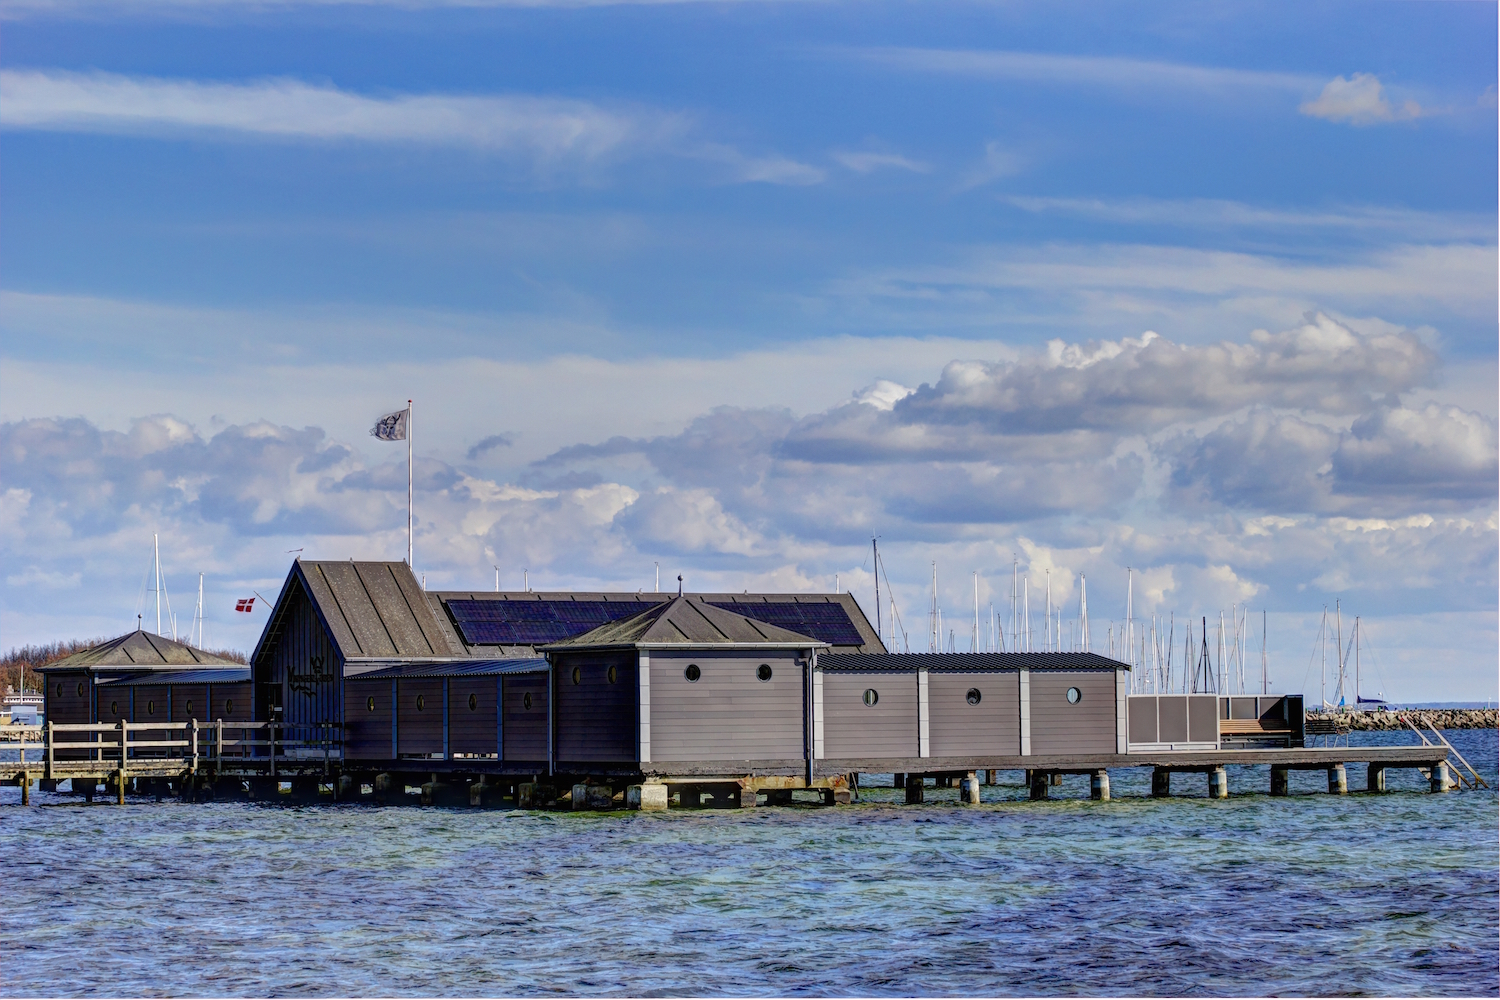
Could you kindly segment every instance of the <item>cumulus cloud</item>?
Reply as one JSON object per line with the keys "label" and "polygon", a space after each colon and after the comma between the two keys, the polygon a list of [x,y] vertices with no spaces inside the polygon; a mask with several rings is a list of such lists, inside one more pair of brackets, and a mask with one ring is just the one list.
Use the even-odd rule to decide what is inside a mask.
{"label": "cumulus cloud", "polygon": [[1298,108],[1302,114],[1331,121],[1363,125],[1422,117],[1423,110],[1415,101],[1407,100],[1398,107],[1393,106],[1386,96],[1382,82],[1374,74],[1354,73],[1348,78],[1339,75],[1326,84],[1317,98],[1305,102]]}
{"label": "cumulus cloud", "polygon": [[1382,407],[1354,422],[1349,433],[1343,437],[1331,461],[1339,491],[1364,495],[1396,494],[1426,500],[1461,502],[1495,498],[1500,472],[1497,462],[1497,433],[1495,420],[1453,406],[1430,404],[1418,410],[1396,407]]}

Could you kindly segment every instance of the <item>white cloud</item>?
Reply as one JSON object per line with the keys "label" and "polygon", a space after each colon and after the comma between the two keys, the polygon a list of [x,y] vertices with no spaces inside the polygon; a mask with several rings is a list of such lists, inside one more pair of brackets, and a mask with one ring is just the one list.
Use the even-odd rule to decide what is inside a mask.
{"label": "white cloud", "polygon": [[898,169],[918,173],[930,173],[931,165],[913,160],[899,154],[865,151],[837,151],[831,154],[834,160],[851,170],[863,174],[886,168]]}
{"label": "white cloud", "polygon": [[1310,75],[1197,65],[1109,56],[1079,56],[1031,52],[887,47],[855,50],[863,58],[904,69],[989,79],[1012,80],[1070,86],[1082,85],[1129,89],[1134,88],[1170,89],[1197,93],[1212,93],[1230,89],[1304,92],[1316,79]]}
{"label": "white cloud", "polygon": [[1302,114],[1335,122],[1363,125],[1422,117],[1424,111],[1415,101],[1407,100],[1395,108],[1385,95],[1383,85],[1375,74],[1353,73],[1349,79],[1339,75],[1326,84],[1317,98],[1305,102],[1298,107]]}

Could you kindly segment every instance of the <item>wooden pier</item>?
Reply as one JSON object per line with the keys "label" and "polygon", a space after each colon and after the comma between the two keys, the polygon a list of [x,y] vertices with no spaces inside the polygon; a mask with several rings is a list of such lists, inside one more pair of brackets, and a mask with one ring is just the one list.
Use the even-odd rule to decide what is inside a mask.
{"label": "wooden pier", "polygon": [[1419,768],[1434,793],[1462,787],[1453,771],[1477,787],[1483,779],[1450,766],[1448,745],[1248,749],[948,758],[859,758],[816,760],[801,774],[786,774],[783,766],[746,761],[711,761],[639,771],[536,774],[484,759],[345,761],[333,726],[310,733],[276,723],[123,723],[0,727],[19,759],[0,762],[0,783],[21,786],[24,805],[35,781],[52,786],[67,779],[90,800],[101,781],[122,805],[128,789],[193,797],[223,786],[286,788],[316,802],[321,788],[333,799],[364,798],[379,801],[404,801],[407,787],[419,787],[423,804],[496,804],[507,799],[521,807],[615,808],[663,809],[674,795],[682,805],[755,806],[763,795],[768,805],[791,804],[794,791],[813,792],[828,806],[853,801],[861,773],[893,773],[908,803],[921,803],[928,780],[960,788],[960,801],[974,804],[997,771],[1024,771],[1031,800],[1044,800],[1063,775],[1089,775],[1092,799],[1111,799],[1110,770],[1152,767],[1152,796],[1170,796],[1173,774],[1202,774],[1212,799],[1230,796],[1226,767],[1267,767],[1271,796],[1287,796],[1289,771],[1325,771],[1330,794],[1350,792],[1347,774],[1350,765],[1365,765],[1364,792],[1385,792],[1385,772],[1394,768]]}

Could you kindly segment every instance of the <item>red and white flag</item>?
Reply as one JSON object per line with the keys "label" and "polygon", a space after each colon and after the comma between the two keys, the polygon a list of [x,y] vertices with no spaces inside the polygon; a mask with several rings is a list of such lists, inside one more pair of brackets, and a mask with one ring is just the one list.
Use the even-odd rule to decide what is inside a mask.
{"label": "red and white flag", "polygon": [[254,597],[247,599],[241,599],[237,600],[235,611],[242,612],[248,613],[253,611],[253,606],[255,601]]}

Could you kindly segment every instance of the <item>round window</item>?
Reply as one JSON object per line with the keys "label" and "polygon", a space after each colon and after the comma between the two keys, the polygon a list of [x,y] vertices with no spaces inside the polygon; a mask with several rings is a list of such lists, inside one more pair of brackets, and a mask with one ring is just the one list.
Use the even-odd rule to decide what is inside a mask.
{"label": "round window", "polygon": [[191,716],[193,709],[193,704],[192,700],[187,700],[185,703],[185,710],[188,715]]}
{"label": "round window", "polygon": [[581,682],[581,667],[574,667],[572,671],[571,677],[573,685],[579,685]]}
{"label": "round window", "polygon": [[76,690],[77,696],[81,697],[84,695],[85,687],[84,682],[79,682]]}
{"label": "round window", "polygon": [[615,684],[617,680],[617,668],[612,665],[607,669],[607,681],[611,684]]}
{"label": "round window", "polygon": [[468,707],[470,711],[477,711],[478,703],[477,695],[471,693],[468,699]]}
{"label": "round window", "polygon": [[773,671],[769,664],[762,663],[757,669],[756,676],[762,682],[768,682],[772,677]]}
{"label": "round window", "polygon": [[154,700],[152,701],[148,701],[147,710],[148,715],[154,715]]}
{"label": "round window", "polygon": [[371,696],[367,698],[367,710],[370,712],[374,712],[376,708],[376,703],[374,698]]}
{"label": "round window", "polygon": [[862,698],[863,702],[866,706],[873,707],[878,703],[879,697],[878,692],[873,688],[864,690]]}
{"label": "round window", "polygon": [[117,701],[112,701],[110,704],[110,711],[113,716],[119,716],[119,707]]}
{"label": "round window", "polygon": [[689,664],[685,669],[684,674],[687,681],[692,682],[697,682],[701,676],[701,668],[696,664]]}
{"label": "round window", "polygon": [[970,705],[978,705],[981,701],[982,696],[980,690],[976,688],[970,688],[966,693],[965,700]]}
{"label": "round window", "polygon": [[425,697],[419,694],[416,698],[415,704],[417,711],[425,711]]}
{"label": "round window", "polygon": [[533,703],[532,695],[529,693],[525,693],[522,700],[523,709],[528,711],[531,710]]}
{"label": "round window", "polygon": [[226,699],[225,704],[225,715],[232,716],[233,712],[233,703],[232,699]]}
{"label": "round window", "polygon": [[1080,703],[1082,695],[1080,689],[1076,687],[1071,687],[1067,689],[1066,696],[1068,703],[1073,704]]}
{"label": "round window", "polygon": [[63,686],[62,682],[58,682],[56,686],[56,696],[60,698],[63,696]]}

